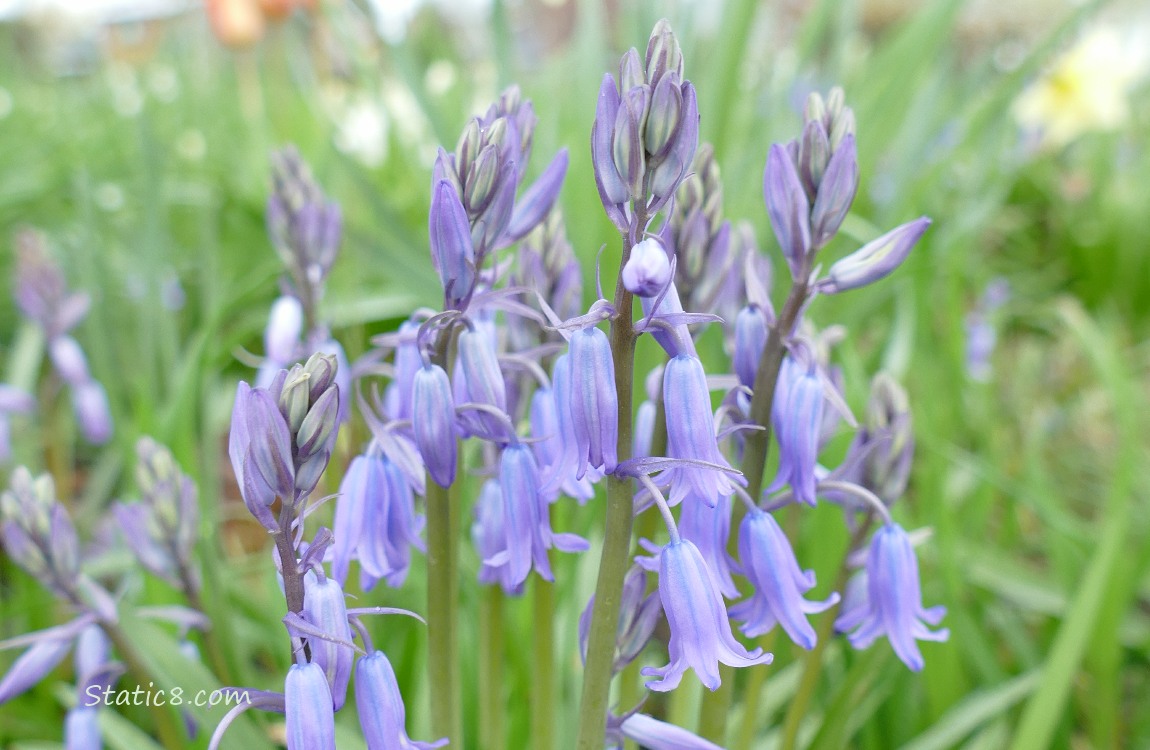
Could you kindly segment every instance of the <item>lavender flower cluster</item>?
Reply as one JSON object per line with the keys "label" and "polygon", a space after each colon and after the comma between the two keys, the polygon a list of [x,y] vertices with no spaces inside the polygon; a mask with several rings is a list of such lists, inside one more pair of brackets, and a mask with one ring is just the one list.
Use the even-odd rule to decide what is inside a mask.
{"label": "lavender flower cluster", "polygon": [[[655,750],[719,746],[630,706],[607,710],[610,679],[646,653],[661,622],[667,625],[667,664],[642,668],[649,691],[672,691],[690,669],[710,691],[721,684],[720,668],[770,664],[773,656],[736,639],[732,621],[750,638],[781,628],[798,647],[813,649],[818,637],[807,616],[842,605],[833,624],[858,649],[886,635],[898,657],[914,671],[924,667],[918,640],[945,640],[941,607],[922,606],[914,544],[889,511],[907,488],[914,444],[908,396],[888,374],[876,375],[861,426],[841,396],[843,376],[830,357],[843,329],[817,330],[806,314],[817,297],[862,288],[894,272],[930,225],[921,217],[896,228],[822,269],[823,256],[850,210],[859,184],[854,117],[840,89],[808,98],[800,137],[769,148],[763,186],[766,210],[791,278],[784,303],[775,310],[770,260],[757,248],[752,227],[724,219],[721,177],[712,147],[699,143],[699,109],[677,40],[666,20],[657,23],[643,55],[632,48],[601,84],[590,142],[600,202],[623,240],[615,289],[582,309],[582,272],[565,234],[558,198],[569,160],[561,149],[530,185],[526,181],[537,119],[533,107],[514,86],[465,127],[453,152],[440,148],[433,168],[428,231],[431,259],[443,289],[442,310],[419,309],[352,367],[323,319],[320,302],[340,244],[341,218],[294,149],[275,154],[267,228],[286,270],[265,334],[266,357],[252,385],[238,384],[228,450],[245,507],[273,539],[292,663],[280,692],[243,689],[251,699],[228,713],[214,731],[212,749],[241,712],[253,708],[284,714],[289,750],[335,748],[335,719],[352,690],[368,748],[431,748],[461,741],[448,722],[433,721],[441,740],[417,743],[407,736],[404,705],[390,660],[374,646],[362,619],[373,614],[413,614],[383,606],[348,608],[344,587],[355,570],[362,590],[405,584],[414,555],[433,543],[423,535],[435,496],[457,505],[473,495],[470,535],[479,561],[478,583],[519,596],[532,572],[553,581],[552,551],[583,553],[589,540],[553,528],[552,509],[567,498],[586,504],[606,483],[609,508],[624,508],[623,558],[604,545],[599,584],[578,625],[586,674],[578,746],[616,748],[629,739]],[[80,683],[109,679],[107,647],[83,646],[89,627],[113,628],[117,609],[105,590],[79,573],[74,532],[48,481],[18,472],[0,507],[8,553],[80,614],[70,625],[3,645],[35,644],[0,683],[0,703],[44,677],[77,638]],[[184,592],[192,608],[175,619],[198,628],[202,589],[195,562],[196,490],[163,447],[144,440],[139,444],[141,503],[116,506],[115,514],[142,566]],[[859,569],[846,590],[812,602],[815,575],[802,567],[774,513],[789,503],[812,507],[822,500],[838,504],[860,544],[877,520],[869,545],[847,558]],[[97,390],[68,331],[86,305],[64,297],[58,278],[39,270],[21,307],[44,327],[58,372],[79,393]],[[306,520],[323,507],[325,476],[353,401],[371,436],[340,479],[331,526],[305,535]],[[647,399],[633,411],[635,344],[648,333],[666,356],[643,380]],[[630,520],[654,508],[667,529],[666,543],[645,539],[632,561]],[[723,372],[705,367],[695,340],[720,323],[730,365]],[[819,461],[842,421],[858,429],[844,460],[832,470]],[[98,428],[94,396],[77,397],[82,423]],[[763,482],[770,436],[779,449],[777,475]],[[0,417],[25,406],[15,394],[0,390]],[[451,644],[432,643],[433,653],[451,655]]]}

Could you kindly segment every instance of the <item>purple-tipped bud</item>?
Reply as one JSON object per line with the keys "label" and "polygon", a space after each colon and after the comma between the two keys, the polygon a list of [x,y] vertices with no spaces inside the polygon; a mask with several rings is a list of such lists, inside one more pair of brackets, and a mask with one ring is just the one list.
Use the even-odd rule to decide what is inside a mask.
{"label": "purple-tipped bud", "polygon": [[757,648],[750,652],[734,638],[721,594],[697,547],[688,540],[673,540],[659,553],[659,595],[670,629],[669,664],[661,668],[644,668],[641,674],[658,678],[645,684],[650,690],[664,692],[676,688],[687,668],[694,669],[704,686],[713,691],[721,685],[718,667],[719,662],[732,667],[743,667],[770,663],[773,657]]}
{"label": "purple-tipped bud", "polygon": [[304,311],[299,299],[290,295],[284,295],[277,298],[272,305],[265,333],[265,356],[272,362],[282,366],[296,358],[304,323]]}
{"label": "purple-tipped bud", "polygon": [[622,271],[621,276],[625,289],[640,297],[653,297],[659,294],[667,285],[670,279],[671,272],[669,259],[666,250],[657,238],[650,237],[633,246],[629,258]]}
{"label": "purple-tipped bud", "polygon": [[689,81],[681,85],[682,105],[679,127],[672,140],[664,147],[665,155],[654,167],[650,183],[650,192],[658,199],[654,206],[661,207],[671,197],[689,170],[694,158],[698,145],[699,114],[695,89]]}
{"label": "purple-tipped bud", "polygon": [[907,486],[914,452],[913,423],[907,393],[888,373],[878,373],[872,382],[865,421],[848,450],[848,455],[842,464],[849,469],[841,474],[841,478],[869,489],[889,506],[902,496]]}
{"label": "purple-tipped bud", "polygon": [[248,390],[245,414],[247,421],[247,432],[250,438],[246,451],[250,459],[250,465],[276,495],[289,501],[294,500],[295,472],[292,451],[292,437],[276,402],[268,392],[262,389]]}
{"label": "purple-tipped bud", "polygon": [[889,523],[875,533],[869,549],[866,565],[866,603],[857,602],[836,620],[835,627],[841,632],[854,631],[848,638],[855,649],[867,649],[879,636],[886,635],[898,657],[913,671],[920,671],[925,665],[916,640],[946,641],[949,635],[947,628],[931,632],[926,625],[938,625],[947,610],[942,606],[923,608],[917,561],[909,536],[898,524]]}
{"label": "purple-tipped bud", "polygon": [[[338,582],[333,578],[317,576],[315,572],[309,570],[304,577],[305,594],[303,616],[309,623],[330,636],[346,641],[352,640],[344,593]],[[313,663],[321,668],[328,684],[334,710],[339,711],[344,703],[353,660],[353,649],[348,646],[318,638],[309,638],[308,642]]]}
{"label": "purple-tipped bud", "polygon": [[618,732],[625,738],[648,750],[723,750],[719,746],[680,727],[656,719],[642,713],[635,713],[622,720]]}
{"label": "purple-tipped bud", "polygon": [[614,367],[608,339],[601,330],[593,327],[574,332],[570,341],[570,380],[573,428],[579,466],[575,477],[581,478],[588,467],[599,468],[609,474],[615,470],[618,429],[618,404],[615,383]]}
{"label": "purple-tipped bud", "polygon": [[864,286],[884,278],[895,270],[906,258],[919,239],[930,225],[932,221],[926,217],[920,218],[895,228],[832,265],[826,278],[818,281],[817,288],[821,293],[834,294]]}
{"label": "purple-tipped bud", "polygon": [[[714,425],[714,417],[704,369],[698,358],[686,355],[677,355],[667,363],[663,377],[663,397],[666,416],[668,457],[703,461],[729,468],[729,464],[718,448]],[[677,465],[665,471],[661,479],[671,484],[670,504],[679,504],[687,495],[713,508],[720,496],[730,496],[734,491],[733,479],[723,471],[688,465]]]}
{"label": "purple-tipped bud", "polygon": [[740,525],[738,546],[742,568],[754,587],[753,596],[731,608],[730,616],[744,622],[742,629],[747,636],[756,637],[765,634],[780,624],[794,643],[808,651],[816,644],[816,634],[804,615],[825,611],[840,600],[837,592],[821,602],[809,602],[802,597],[816,584],[814,572],[800,570],[790,543],[785,534],[771,515],[756,509],[747,514]]}
{"label": "purple-tipped bud", "polygon": [[671,148],[674,139],[680,128],[683,111],[683,95],[677,73],[672,72],[663,77],[654,87],[644,136],[647,151],[656,159],[661,160]]}
{"label": "purple-tipped bud", "polygon": [[766,318],[758,308],[748,306],[741,309],[735,319],[735,345],[733,357],[735,372],[741,384],[748,387],[753,387],[758,365],[766,342],[768,331]]}
{"label": "purple-tipped bud", "polygon": [[392,666],[382,651],[376,651],[359,659],[356,666],[356,678],[355,691],[357,708],[364,739],[369,750],[430,750],[447,745],[447,738],[432,742],[413,741],[407,734],[405,724],[405,708]]}
{"label": "purple-tipped bud", "polygon": [[49,355],[54,367],[62,380],[75,388],[88,382],[91,378],[84,353],[77,341],[70,336],[60,336],[51,340],[48,347]]}
{"label": "purple-tipped bud", "polygon": [[292,664],[285,680],[284,703],[286,743],[289,750],[336,750],[333,706],[331,692],[323,669],[317,663]]}
{"label": "purple-tipped bud", "polygon": [[448,180],[440,180],[433,188],[429,223],[432,260],[444,288],[445,306],[456,309],[470,297],[476,282],[475,252],[467,213],[456,190]]}
{"label": "purple-tipped bud", "polygon": [[654,85],[661,81],[664,75],[673,72],[682,80],[684,63],[680,46],[668,20],[664,18],[659,20],[653,28],[647,45],[645,59],[645,72],[647,81]]}
{"label": "purple-tipped bud", "polygon": [[106,392],[102,385],[93,379],[74,386],[72,394],[73,408],[82,433],[87,441],[94,444],[104,444],[111,438],[113,431],[113,422]]}
{"label": "purple-tipped bud", "polygon": [[806,281],[803,277],[807,271],[807,258],[811,250],[810,205],[793,160],[784,147],[774,143],[770,150],[764,177],[764,197],[773,230],[791,270],[792,278],[797,281]]}
{"label": "purple-tipped bud", "polygon": [[612,147],[612,157],[617,171],[627,186],[628,194],[631,199],[640,200],[644,197],[644,179],[646,172],[646,151],[643,135],[646,129],[651,97],[651,88],[645,84],[624,91],[615,120]]}
{"label": "purple-tipped bud", "polygon": [[454,403],[450,381],[445,371],[437,365],[428,364],[418,370],[413,378],[412,415],[413,430],[418,448],[429,473],[434,481],[444,487],[450,486],[454,480],[456,469],[456,443]]}
{"label": "purple-tipped bud", "polygon": [[510,243],[521,239],[545,220],[557,200],[568,166],[568,151],[564,148],[559,151],[548,166],[532,185],[527,188],[515,203],[510,223],[506,231],[505,242]]}
{"label": "purple-tipped bud", "polygon": [[806,121],[798,148],[798,172],[808,196],[812,201],[817,193],[831,156],[831,151],[825,126],[822,121]]}
{"label": "purple-tipped bud", "polygon": [[854,136],[849,134],[834,152],[817,188],[817,194],[811,210],[811,241],[814,249],[822,248],[834,237],[850,209],[858,189],[859,179],[857,155]]}
{"label": "purple-tipped bud", "polygon": [[599,92],[591,141],[592,159],[596,181],[601,200],[609,216],[622,232],[628,227],[623,214],[622,205],[630,198],[626,182],[616,167],[613,155],[615,125],[620,106],[620,95],[610,74],[605,74]]}
{"label": "purple-tipped bud", "polygon": [[23,653],[12,665],[8,672],[0,681],[0,705],[25,692],[42,679],[62,661],[72,647],[72,638],[70,637],[41,639]]}

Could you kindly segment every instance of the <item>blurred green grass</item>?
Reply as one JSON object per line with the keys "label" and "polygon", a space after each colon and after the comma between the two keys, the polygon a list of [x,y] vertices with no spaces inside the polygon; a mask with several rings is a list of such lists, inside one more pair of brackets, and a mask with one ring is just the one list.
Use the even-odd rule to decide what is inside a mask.
{"label": "blurred green grass", "polygon": [[[794,137],[803,90],[842,83],[857,114],[863,185],[846,233],[827,252],[835,258],[882,228],[925,213],[936,223],[898,275],[866,292],[818,301],[811,314],[820,326],[842,321],[852,334],[840,352],[851,406],[862,408],[871,372],[892,369],[910,390],[919,445],[910,492],[896,513],[904,525],[934,529],[922,552],[925,602],[947,604],[951,641],[926,647],[927,670],[912,676],[879,643],[874,654],[833,647],[805,737],[817,747],[1141,747],[1150,744],[1147,465],[1150,431],[1147,407],[1150,224],[1146,216],[1150,108],[1141,96],[1123,132],[1087,135],[1060,153],[1026,152],[1008,106],[1024,84],[1100,10],[1079,5],[1031,37],[1021,62],[1006,69],[959,31],[970,5],[933,3],[879,28],[866,27],[862,4],[824,1],[801,17],[745,0],[729,0],[719,12],[683,3],[667,14],[685,44],[688,74],[700,92],[703,138],[714,141],[723,171],[727,217],[750,219],[763,246],[775,252],[761,197],[761,171],[769,143]],[[112,497],[131,494],[132,445],[144,433],[168,443],[201,486],[206,550],[228,560],[208,570],[238,673],[256,687],[271,689],[287,664],[279,646],[275,582],[231,488],[222,439],[235,381],[251,376],[236,352],[262,350],[261,331],[280,269],[262,227],[270,150],[294,142],[345,213],[345,239],[324,304],[352,357],[415,305],[438,303],[425,242],[431,145],[451,145],[466,119],[507,84],[518,81],[540,115],[533,169],[562,144],[573,156],[562,200],[571,240],[588,267],[606,240],[604,276],[612,275],[612,232],[598,201],[586,152],[597,86],[627,46],[640,45],[664,8],[652,1],[610,7],[586,0],[572,13],[498,5],[491,24],[466,25],[422,12],[402,44],[380,46],[365,39],[359,6],[329,5],[319,27],[295,20],[246,53],[224,52],[195,17],[176,21],[144,59],[98,65],[86,74],[57,78],[29,49],[22,29],[0,30],[0,83],[14,102],[0,129],[0,277],[11,278],[10,237],[19,225],[43,228],[75,287],[94,294],[93,313],[79,331],[95,374],[108,386],[118,429],[112,446],[97,450],[76,442],[63,404],[30,426],[16,456],[32,463],[49,444],[76,468],[76,510],[91,522]],[[579,687],[575,621],[594,580],[595,555],[558,559],[559,738],[571,735]],[[393,108],[386,161],[368,168],[333,146],[338,98],[359,93]],[[1015,295],[1003,313],[992,381],[974,383],[965,372],[965,316],[995,276],[1008,278]],[[426,736],[425,635],[414,625],[386,622],[372,626],[403,682],[414,737]],[[59,737],[60,693],[48,683],[0,710],[0,746],[31,748]],[[508,746],[526,746],[529,656],[520,648],[533,626],[528,601],[507,604]],[[56,607],[25,576],[0,559],[0,638],[52,623]],[[803,517],[798,559],[815,568],[826,589],[847,539],[837,513],[824,509]],[[0,375],[33,385],[39,346],[6,296],[0,300]],[[794,654],[780,645],[757,724],[768,748],[794,686]],[[417,560],[405,589],[361,596],[365,602],[423,609],[422,560]],[[597,535],[600,500],[556,525]],[[475,632],[463,629],[464,679],[475,681]],[[849,723],[819,728],[842,702],[854,706]],[[151,580],[142,586],[148,601],[173,601],[176,596]],[[447,62],[455,81],[433,86],[426,71]],[[340,441],[344,462],[356,451],[363,430]],[[184,294],[181,308],[164,307],[174,279]],[[403,135],[407,116],[424,125],[421,139]],[[464,586],[464,611],[477,611],[477,591]],[[394,90],[418,107],[413,114],[396,109]],[[475,726],[473,694],[465,718]],[[478,566],[468,551],[465,574]]]}

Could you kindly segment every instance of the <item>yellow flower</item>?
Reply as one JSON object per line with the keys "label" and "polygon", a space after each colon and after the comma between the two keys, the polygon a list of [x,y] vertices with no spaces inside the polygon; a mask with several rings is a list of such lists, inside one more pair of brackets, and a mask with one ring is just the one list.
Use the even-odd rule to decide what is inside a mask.
{"label": "yellow flower", "polygon": [[1147,57],[1113,28],[1095,28],[1084,36],[1058,59],[1049,70],[1022,93],[1014,103],[1013,112],[1018,123],[1026,130],[1039,133],[1041,147],[1056,148],[1064,146],[1086,132],[1115,130],[1121,127],[1129,117],[1128,92],[1145,72]]}

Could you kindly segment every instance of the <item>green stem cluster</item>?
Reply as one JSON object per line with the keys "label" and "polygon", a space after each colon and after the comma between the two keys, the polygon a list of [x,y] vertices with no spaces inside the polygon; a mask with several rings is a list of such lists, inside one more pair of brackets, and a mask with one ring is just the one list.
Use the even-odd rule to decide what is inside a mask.
{"label": "green stem cluster", "polygon": [[431,692],[431,730],[436,737],[447,737],[453,747],[462,747],[462,721],[458,661],[458,640],[456,627],[459,584],[458,573],[457,512],[453,507],[449,490],[439,485],[427,475],[427,534],[429,678],[434,688]]}

